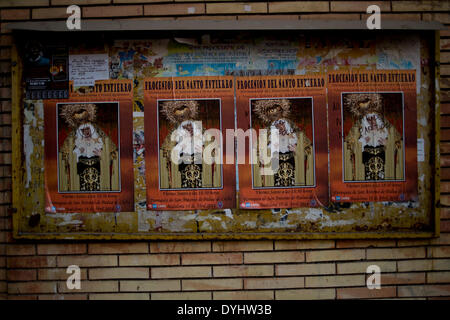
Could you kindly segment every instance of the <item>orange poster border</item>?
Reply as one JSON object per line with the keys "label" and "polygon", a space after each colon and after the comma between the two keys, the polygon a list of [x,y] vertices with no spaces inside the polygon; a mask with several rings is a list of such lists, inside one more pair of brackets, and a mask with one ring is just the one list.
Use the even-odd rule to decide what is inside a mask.
{"label": "orange poster border", "polygon": [[[132,115],[133,107],[133,85],[131,80],[105,80],[96,82],[93,91],[85,93],[73,91],[74,86],[70,85],[69,99],[62,99],[44,100],[44,137],[45,197],[45,211],[51,213],[64,213],[83,212],[87,213],[102,212],[134,212],[134,184],[133,161],[133,119]],[[56,108],[58,103],[76,103],[79,102],[119,102],[118,120],[120,118],[120,127],[118,133],[120,141],[120,191],[96,192],[58,192],[58,174],[57,169],[58,165],[57,126]]]}
{"label": "orange poster border", "polygon": [[[226,163],[227,154],[231,154],[235,151],[227,149],[225,141],[227,129],[234,129],[234,78],[230,76],[205,76],[203,77],[172,77],[150,78],[145,79],[144,92],[144,121],[146,176],[147,209],[156,211],[165,210],[183,210],[216,209],[234,208],[236,206],[235,165]],[[205,100],[220,99],[221,112],[220,116],[222,137],[222,184],[220,188],[174,189],[160,189],[159,128],[158,100]]]}
{"label": "orange poster border", "polygon": [[[239,158],[245,156],[245,161],[241,159],[239,165],[239,208],[244,209],[297,208],[302,207],[325,207],[328,203],[328,163],[326,109],[326,87],[325,76],[318,74],[309,75],[270,76],[250,77],[237,77],[235,81],[253,81],[254,86],[245,87],[236,84],[237,122],[238,127],[244,131],[251,129],[250,116],[250,100],[259,98],[263,99],[268,98],[278,99],[283,98],[312,98],[313,129],[314,143],[315,183],[313,187],[305,186],[285,187],[273,187],[253,188],[252,165],[248,162],[250,158],[248,146],[245,150],[245,155],[238,155]],[[287,87],[282,84],[295,83],[293,87]],[[316,88],[312,84],[320,84]]]}
{"label": "orange poster border", "polygon": [[[417,104],[415,70],[378,70],[374,71],[361,70],[357,71],[337,71],[328,73],[328,97],[330,160],[330,193],[332,202],[366,202],[389,201],[417,201],[418,196],[417,145]],[[403,164],[404,168],[404,180],[374,181],[344,181],[343,156],[343,144],[342,93],[364,93],[402,93],[402,99],[404,154]],[[394,81],[395,79],[402,79],[402,81]],[[396,75],[391,77],[388,75]]]}

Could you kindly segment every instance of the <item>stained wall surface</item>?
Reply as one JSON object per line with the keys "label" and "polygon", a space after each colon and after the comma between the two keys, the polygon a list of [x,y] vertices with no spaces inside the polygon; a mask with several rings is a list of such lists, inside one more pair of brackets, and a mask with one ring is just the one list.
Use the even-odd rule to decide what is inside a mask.
{"label": "stained wall surface", "polygon": [[[177,241],[123,242],[73,241],[26,242],[13,240],[11,236],[11,184],[11,33],[5,28],[6,22],[47,19],[66,19],[66,0],[47,1],[2,1],[0,5],[1,29],[1,137],[1,197],[0,240],[3,249],[0,253],[0,291],[7,298],[54,299],[140,298],[145,299],[235,299],[239,298],[296,299],[390,298],[394,297],[427,299],[450,296],[450,232],[447,185],[450,174],[447,170],[446,150],[448,122],[446,112],[450,112],[449,79],[450,73],[449,40],[450,34],[447,30],[441,31],[441,139],[441,234],[439,238],[428,240],[296,240],[218,241]],[[120,19],[140,18],[145,19],[204,19],[212,16],[216,19],[341,19],[358,20],[365,19],[368,2],[331,1],[263,2],[240,3],[164,1],[158,3],[140,4],[135,1],[80,1],[83,19],[109,18]],[[450,24],[448,12],[450,5],[449,1],[379,1],[383,18],[399,20],[435,20]],[[82,269],[83,282],[81,290],[71,291],[65,287],[65,267],[77,263]],[[366,268],[370,263],[381,266],[383,288],[379,290],[367,290],[365,286]]]}

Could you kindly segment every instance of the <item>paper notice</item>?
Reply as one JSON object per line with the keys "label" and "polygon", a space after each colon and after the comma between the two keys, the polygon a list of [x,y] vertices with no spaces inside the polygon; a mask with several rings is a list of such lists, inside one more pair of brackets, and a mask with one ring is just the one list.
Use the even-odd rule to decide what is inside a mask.
{"label": "paper notice", "polygon": [[420,162],[424,162],[425,160],[425,153],[424,144],[424,140],[423,138],[419,138],[418,140],[417,138],[417,161]]}
{"label": "paper notice", "polygon": [[109,80],[109,71],[108,54],[83,54],[81,55],[69,55],[69,79],[73,81],[74,87],[87,86],[94,86],[96,80]]}

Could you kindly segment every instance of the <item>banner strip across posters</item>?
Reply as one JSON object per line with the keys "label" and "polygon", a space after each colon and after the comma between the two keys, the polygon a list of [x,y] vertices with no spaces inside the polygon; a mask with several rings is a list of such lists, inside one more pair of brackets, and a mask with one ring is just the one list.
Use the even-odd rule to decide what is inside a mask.
{"label": "banner strip across posters", "polygon": [[[144,116],[147,210],[183,210],[232,208],[255,209],[329,206],[329,202],[417,201],[417,116],[415,71],[384,70],[380,71],[359,71],[331,72],[326,74],[244,77],[219,76],[211,77],[146,78],[144,86]],[[97,81],[90,92],[71,91],[69,99],[45,101],[45,157],[46,211],[51,212],[93,212],[134,211],[133,194],[132,106],[133,90],[130,80]],[[236,190],[240,197],[236,203]]]}

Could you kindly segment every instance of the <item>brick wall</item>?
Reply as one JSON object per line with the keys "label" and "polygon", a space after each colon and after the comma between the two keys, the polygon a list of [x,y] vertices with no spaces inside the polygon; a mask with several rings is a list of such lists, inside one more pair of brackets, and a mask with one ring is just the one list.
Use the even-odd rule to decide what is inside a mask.
{"label": "brick wall", "polygon": [[[450,24],[450,1],[253,1],[249,2],[180,0],[0,0],[0,22],[1,26],[0,49],[0,298],[19,299],[231,299],[333,299],[359,298],[410,298],[425,299],[450,298]],[[196,19],[212,17],[216,19],[262,19],[266,18],[301,19],[364,19],[366,6],[377,3],[382,9],[382,18],[431,21],[436,20],[447,25],[447,30],[441,32],[441,145],[442,187],[441,238],[431,240],[328,240],[306,241],[262,241],[136,242],[18,243],[11,239],[11,218],[7,210],[11,203],[11,109],[10,50],[11,38],[4,26],[9,21],[64,19],[66,6],[76,3],[82,7],[82,17],[86,19],[110,18],[125,19],[135,18],[150,19]],[[82,269],[82,290],[69,293],[65,285],[65,268],[71,264],[78,264]],[[368,290],[365,286],[365,269],[370,264],[380,265],[382,272],[382,290]]]}

